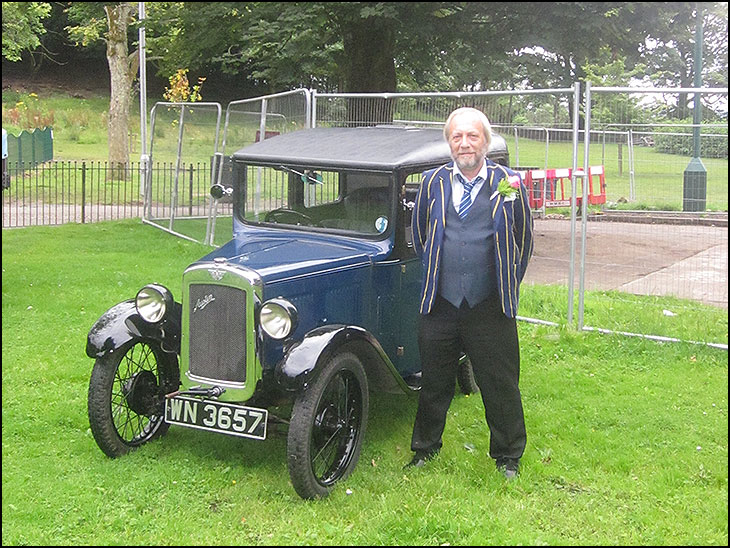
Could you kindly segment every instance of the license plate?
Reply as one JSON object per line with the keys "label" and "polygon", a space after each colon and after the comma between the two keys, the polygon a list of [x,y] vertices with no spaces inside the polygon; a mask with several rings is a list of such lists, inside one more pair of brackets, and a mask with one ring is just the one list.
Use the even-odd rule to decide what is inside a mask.
{"label": "license plate", "polygon": [[266,409],[253,408],[224,402],[197,399],[178,396],[165,401],[165,421],[174,424],[232,435],[257,439],[265,440],[268,414]]}

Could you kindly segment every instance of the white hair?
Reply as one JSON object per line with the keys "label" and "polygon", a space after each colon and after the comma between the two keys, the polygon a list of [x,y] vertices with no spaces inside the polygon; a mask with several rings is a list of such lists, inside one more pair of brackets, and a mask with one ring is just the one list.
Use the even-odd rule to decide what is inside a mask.
{"label": "white hair", "polygon": [[492,132],[490,122],[484,113],[476,108],[468,107],[462,107],[456,109],[450,114],[445,123],[443,132],[445,140],[448,142],[450,137],[451,129],[451,123],[456,116],[463,114],[470,114],[478,119],[482,124],[486,140],[486,144],[489,145],[492,139]]}

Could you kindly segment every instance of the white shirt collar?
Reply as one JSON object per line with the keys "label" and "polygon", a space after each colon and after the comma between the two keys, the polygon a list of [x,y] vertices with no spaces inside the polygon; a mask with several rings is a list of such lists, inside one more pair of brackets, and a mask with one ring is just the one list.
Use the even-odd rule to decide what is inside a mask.
{"label": "white shirt collar", "polygon": [[[466,178],[460,170],[455,161],[453,164],[452,187],[452,201],[457,212],[464,192],[464,185],[461,183],[457,174],[462,176],[466,181]],[[486,159],[476,177],[482,177],[482,180],[478,184],[474,185],[470,194],[473,200],[474,200],[486,181],[488,173]]]}

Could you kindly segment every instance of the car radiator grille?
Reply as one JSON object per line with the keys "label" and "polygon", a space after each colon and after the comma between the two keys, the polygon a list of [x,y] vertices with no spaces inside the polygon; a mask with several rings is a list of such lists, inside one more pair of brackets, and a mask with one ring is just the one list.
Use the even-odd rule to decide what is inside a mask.
{"label": "car radiator grille", "polygon": [[212,284],[190,284],[188,301],[189,311],[189,374],[206,379],[243,383],[246,379],[246,292],[237,288]]}

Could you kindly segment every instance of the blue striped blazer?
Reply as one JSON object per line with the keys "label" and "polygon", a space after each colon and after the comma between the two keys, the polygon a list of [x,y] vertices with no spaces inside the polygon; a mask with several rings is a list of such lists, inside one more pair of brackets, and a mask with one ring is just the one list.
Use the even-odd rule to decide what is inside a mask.
{"label": "blue striped blazer", "polygon": [[[516,199],[509,201],[496,191],[500,181],[518,173],[487,159],[487,179],[480,192],[489,192],[491,211],[495,230],[495,256],[498,288],[504,314],[511,319],[517,316],[519,285],[523,278],[533,250],[533,222],[525,186],[521,183]],[[452,191],[453,161],[445,165],[424,173],[414,207],[412,227],[414,247],[423,264],[424,270],[420,306],[420,314],[427,314],[431,311],[438,289],[441,256],[447,207],[452,207]]]}

